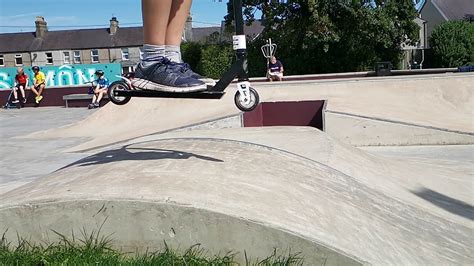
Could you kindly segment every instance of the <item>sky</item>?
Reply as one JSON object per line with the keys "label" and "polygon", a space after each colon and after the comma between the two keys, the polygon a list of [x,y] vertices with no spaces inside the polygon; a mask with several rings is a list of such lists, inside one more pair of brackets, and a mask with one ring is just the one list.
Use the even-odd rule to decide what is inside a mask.
{"label": "sky", "polygon": [[[31,32],[35,31],[35,20],[36,16],[43,16],[48,24],[48,30],[57,30],[99,27],[108,27],[110,18],[115,15],[119,21],[121,27],[134,26],[142,26],[141,9],[141,0],[20,0],[0,0],[0,33],[15,32]],[[219,26],[227,12],[226,0],[219,2],[219,0],[193,0],[191,14],[193,17],[193,27],[200,27]]]}

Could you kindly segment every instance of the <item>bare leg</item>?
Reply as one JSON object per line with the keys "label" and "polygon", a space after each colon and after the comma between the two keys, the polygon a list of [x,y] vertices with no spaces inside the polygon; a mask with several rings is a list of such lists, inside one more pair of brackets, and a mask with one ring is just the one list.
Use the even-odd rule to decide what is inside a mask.
{"label": "bare leg", "polygon": [[24,100],[26,98],[25,89],[23,86],[18,87],[20,88],[20,91],[23,98]]}
{"label": "bare leg", "polygon": [[[195,78],[185,76],[182,71],[176,69],[172,71],[167,71],[166,65],[170,63],[181,61],[166,56],[166,50],[168,45],[179,46],[181,42],[181,37],[186,19],[189,13],[191,0],[142,0],[142,10],[144,29],[144,35],[143,58],[137,68],[134,80],[138,88],[158,91],[167,90],[179,93],[183,92],[200,91],[206,90],[207,87],[205,83]],[[148,68],[154,65],[156,67]],[[149,82],[141,82],[144,80]]]}
{"label": "bare leg", "polygon": [[97,101],[97,103],[100,103],[101,99],[103,98],[104,90],[100,90],[98,94]]}
{"label": "bare leg", "polygon": [[177,2],[170,0],[142,0],[142,9],[144,36],[144,43],[146,44],[161,45],[165,44],[167,28],[171,10],[172,2]]}
{"label": "bare leg", "polygon": [[17,87],[14,87],[13,90],[14,99],[17,100],[18,100],[18,98]]}
{"label": "bare leg", "polygon": [[38,96],[40,96],[43,92],[45,86],[46,85],[42,84],[38,87],[40,87],[38,92]]}
{"label": "bare leg", "polygon": [[32,86],[31,88],[31,92],[32,90],[33,92],[36,96],[39,96],[40,95],[38,91],[36,90],[35,86]]}
{"label": "bare leg", "polygon": [[175,45],[179,46],[181,43],[182,36],[186,21],[189,14],[190,8],[193,0],[174,0],[172,2],[171,11],[169,17],[168,28],[167,26],[165,45]]}

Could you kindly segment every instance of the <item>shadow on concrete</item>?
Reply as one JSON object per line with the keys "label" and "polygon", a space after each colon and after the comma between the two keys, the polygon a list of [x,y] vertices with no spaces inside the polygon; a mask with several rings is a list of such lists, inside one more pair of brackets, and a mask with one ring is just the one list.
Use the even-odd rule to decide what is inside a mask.
{"label": "shadow on concrete", "polygon": [[412,193],[437,206],[446,210],[447,211],[470,220],[474,220],[474,207],[462,201],[455,199],[432,190],[427,188],[422,189],[417,191],[411,191]]}
{"label": "shadow on concrete", "polygon": [[105,151],[92,155],[68,165],[58,170],[67,168],[73,166],[86,166],[104,164],[121,161],[142,161],[151,160],[174,159],[188,159],[192,157],[202,160],[214,162],[223,162],[222,160],[206,156],[181,151],[161,149],[145,148],[136,148],[125,146],[119,149]]}

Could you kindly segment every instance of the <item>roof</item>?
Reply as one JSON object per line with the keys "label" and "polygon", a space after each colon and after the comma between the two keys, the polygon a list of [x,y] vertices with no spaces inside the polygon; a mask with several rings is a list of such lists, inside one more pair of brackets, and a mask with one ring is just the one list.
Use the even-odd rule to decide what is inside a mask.
{"label": "roof", "polygon": [[432,3],[440,13],[446,20],[460,20],[464,19],[467,15],[474,15],[474,5],[473,0],[449,0],[451,1],[443,0],[431,0]]}
{"label": "roof", "polygon": [[202,42],[206,41],[206,37],[210,36],[212,33],[216,32],[220,34],[221,30],[221,27],[204,27],[200,28],[193,28],[192,31],[193,36],[192,37],[192,41],[198,42]]}
{"label": "roof", "polygon": [[55,31],[50,31],[42,38],[35,38],[35,32],[23,33],[14,33],[0,34],[0,52],[19,52],[46,51],[70,49],[102,48],[119,47],[126,47],[141,46],[143,43],[143,32],[142,27],[128,27],[126,28],[120,28],[115,35],[109,35],[109,28],[71,30]]}
{"label": "roof", "polygon": [[[117,33],[113,35],[109,34],[109,28],[68,30],[54,31],[48,31],[43,38],[36,38],[34,32],[0,34],[0,53],[46,51],[84,49],[93,49],[121,47],[137,47],[143,45],[143,27],[126,27],[118,29]],[[221,33],[221,27],[207,27],[203,28],[193,28],[193,41],[205,41],[205,38],[215,32]],[[261,33],[264,27],[259,23],[254,23],[250,26],[245,26],[245,33],[253,39]]]}
{"label": "roof", "polygon": [[246,25],[244,27],[244,31],[245,35],[249,36],[252,40],[256,38],[261,34],[264,29],[264,26],[262,25],[262,21],[258,20],[255,20],[250,26]]}

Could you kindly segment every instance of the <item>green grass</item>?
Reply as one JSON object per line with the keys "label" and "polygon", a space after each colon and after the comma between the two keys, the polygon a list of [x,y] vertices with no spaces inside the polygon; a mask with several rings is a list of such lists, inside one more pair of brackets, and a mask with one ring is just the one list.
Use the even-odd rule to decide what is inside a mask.
{"label": "green grass", "polygon": [[[0,241],[0,265],[32,265],[36,266],[43,265],[169,265],[184,266],[191,265],[195,266],[202,265],[239,265],[235,260],[237,253],[228,253],[224,254],[210,255],[198,244],[195,245],[181,252],[170,248],[165,241],[163,250],[154,252],[147,252],[143,254],[138,254],[123,253],[112,248],[113,241],[111,236],[100,236],[100,230],[87,233],[83,229],[78,239],[72,231],[72,237],[69,239],[56,231],[52,231],[58,235],[60,240],[56,242],[48,244],[33,244],[26,239],[17,236],[18,243],[14,245],[7,240],[4,233]],[[246,261],[245,265],[303,265],[303,259],[298,255],[300,253],[283,255],[279,254],[275,251],[262,261],[257,259],[253,260],[248,258],[244,251]]]}

